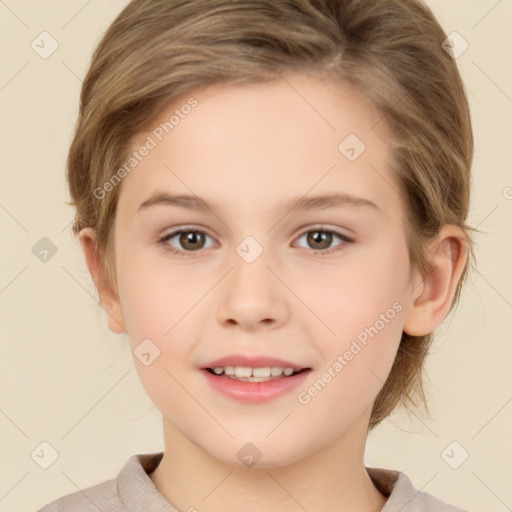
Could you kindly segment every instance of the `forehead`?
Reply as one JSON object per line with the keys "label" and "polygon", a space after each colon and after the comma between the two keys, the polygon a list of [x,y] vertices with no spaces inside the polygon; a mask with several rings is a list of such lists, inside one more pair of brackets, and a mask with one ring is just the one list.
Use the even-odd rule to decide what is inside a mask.
{"label": "forehead", "polygon": [[160,113],[145,129],[131,139],[131,150],[136,151],[151,139],[153,146],[123,181],[120,202],[134,209],[157,190],[212,198],[216,202],[224,204],[270,203],[285,196],[303,196],[310,191],[315,193],[336,191],[361,196],[380,204],[398,199],[388,140],[391,136],[382,113],[346,84],[292,74],[271,82],[231,86],[218,84],[183,95]]}

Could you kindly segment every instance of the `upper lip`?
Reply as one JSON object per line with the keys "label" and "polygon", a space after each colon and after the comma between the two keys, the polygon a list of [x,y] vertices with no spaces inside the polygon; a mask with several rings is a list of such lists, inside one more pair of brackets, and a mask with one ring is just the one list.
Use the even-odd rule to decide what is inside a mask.
{"label": "upper lip", "polygon": [[203,368],[205,369],[218,367],[235,366],[233,367],[240,366],[255,368],[273,367],[292,368],[296,370],[301,370],[308,367],[289,361],[273,357],[267,356],[230,355],[208,362]]}

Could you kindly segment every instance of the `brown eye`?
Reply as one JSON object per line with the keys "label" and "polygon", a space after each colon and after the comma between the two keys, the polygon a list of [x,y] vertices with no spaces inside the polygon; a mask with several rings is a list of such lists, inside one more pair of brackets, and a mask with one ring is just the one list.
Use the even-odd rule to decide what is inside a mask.
{"label": "brown eye", "polygon": [[195,231],[189,231],[187,232],[183,232],[180,234],[179,241],[181,245],[184,249],[190,250],[194,250],[201,249],[205,242],[205,238],[204,233],[199,232]]}
{"label": "brown eye", "polygon": [[[201,231],[197,230],[185,230],[183,229],[172,232],[159,239],[159,243],[163,243],[166,249],[173,252],[182,254],[197,251],[206,247],[207,239],[212,237]],[[170,241],[174,239],[178,239],[173,242]],[[210,247],[214,244],[211,244],[207,247]]]}
{"label": "brown eye", "polygon": [[[321,254],[328,254],[343,249],[346,244],[352,242],[352,240],[342,234],[335,231],[324,229],[313,229],[304,233],[299,239],[305,238],[307,247]],[[332,245],[336,238],[341,241],[332,248]]]}
{"label": "brown eye", "polygon": [[317,231],[309,231],[307,237],[307,241],[310,246],[315,249],[325,249],[329,248],[330,244],[332,243],[333,235],[332,233],[325,231],[315,230]]}

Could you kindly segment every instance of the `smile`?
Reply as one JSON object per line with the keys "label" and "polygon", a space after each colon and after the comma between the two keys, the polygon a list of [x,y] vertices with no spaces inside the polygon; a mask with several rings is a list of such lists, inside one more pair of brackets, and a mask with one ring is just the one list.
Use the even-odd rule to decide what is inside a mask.
{"label": "smile", "polygon": [[288,367],[269,367],[221,366],[211,368],[203,368],[201,372],[215,393],[241,404],[256,404],[271,401],[290,393],[297,387],[303,384],[305,379],[311,373],[311,368],[295,369]]}
{"label": "smile", "polygon": [[264,382],[290,376],[304,370],[295,370],[294,368],[274,367],[265,367],[253,368],[245,366],[220,366],[208,369],[209,372],[219,376],[224,376],[234,380],[249,382]]}

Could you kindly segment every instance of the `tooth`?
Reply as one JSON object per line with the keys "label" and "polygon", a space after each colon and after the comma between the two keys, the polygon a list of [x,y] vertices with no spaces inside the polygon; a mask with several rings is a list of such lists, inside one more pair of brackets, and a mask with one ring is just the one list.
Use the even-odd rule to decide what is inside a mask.
{"label": "tooth", "polygon": [[252,368],[248,367],[237,366],[236,368],[235,366],[235,372],[234,372],[237,378],[244,377],[251,377],[252,373]]}
{"label": "tooth", "polygon": [[271,379],[263,377],[249,377],[248,380],[248,382],[266,382],[270,380],[272,380]]}
{"label": "tooth", "polygon": [[262,368],[253,368],[252,372],[252,376],[255,377],[270,377],[271,373],[271,371],[269,367],[264,367]]}
{"label": "tooth", "polygon": [[246,379],[252,382],[261,382],[273,377],[275,378],[283,375],[288,376],[292,375],[294,372],[294,368],[270,367],[263,367],[255,368],[240,366],[229,366],[223,367],[219,366],[212,369],[216,375],[221,375],[224,373],[225,375],[233,378]]}

